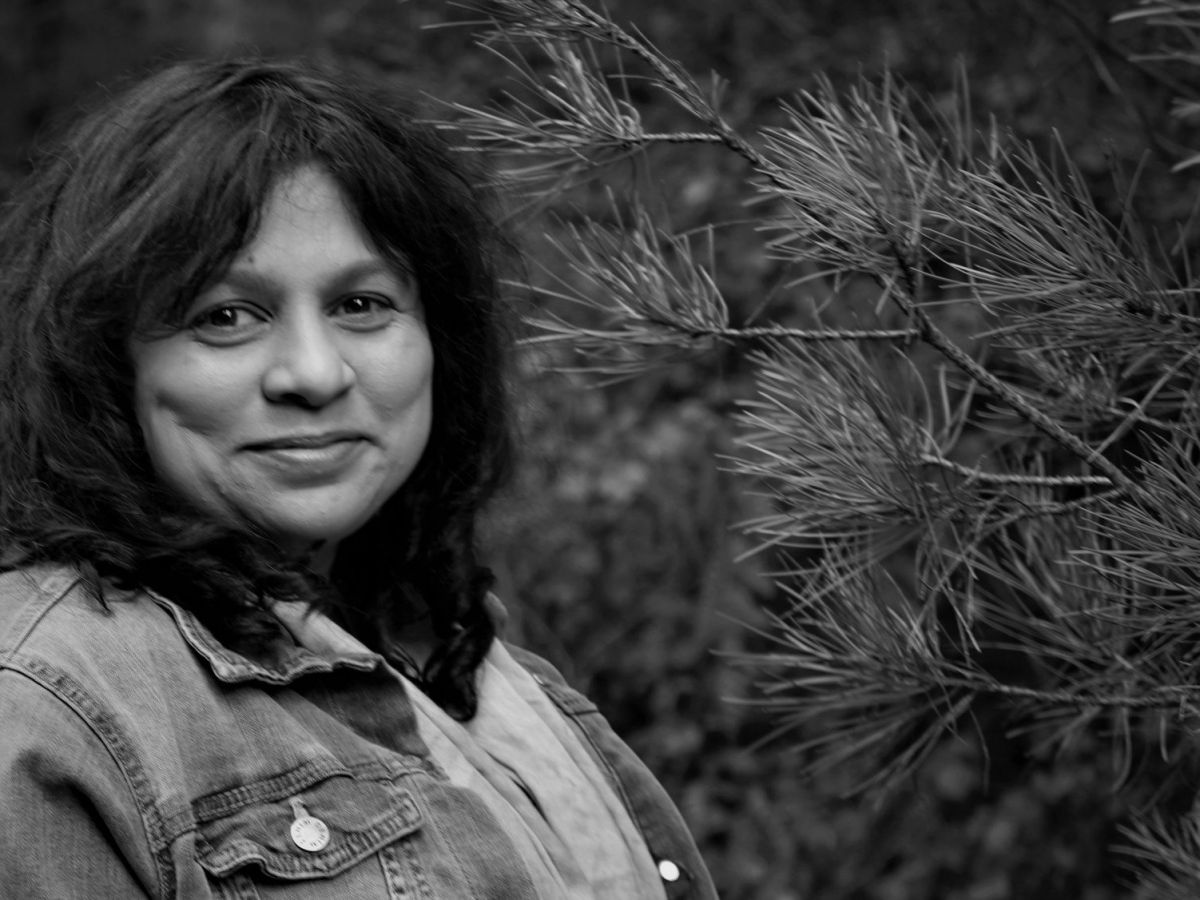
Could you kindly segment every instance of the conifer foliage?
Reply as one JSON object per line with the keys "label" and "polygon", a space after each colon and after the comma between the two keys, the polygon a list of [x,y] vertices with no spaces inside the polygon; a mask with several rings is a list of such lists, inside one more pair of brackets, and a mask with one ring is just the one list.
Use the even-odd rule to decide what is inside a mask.
{"label": "conifer foliage", "polygon": [[[980,128],[965,103],[928,102],[889,77],[838,91],[826,81],[788,101],[772,127],[743,135],[721,111],[726,84],[703,83],[644,38],[584,0],[492,0],[488,46],[509,60],[521,86],[493,108],[458,107],[453,118],[472,146],[501,153],[510,188],[537,210],[549,196],[667,143],[720,148],[739,160],[747,208],[765,252],[787,272],[804,312],[734,322],[714,267],[713,230],[677,233],[636,194],[613,195],[608,216],[581,216],[557,232],[558,276],[541,282],[532,343],[568,345],[599,377],[626,378],[681,355],[733,347],[755,371],[756,393],[739,404],[739,451],[724,463],[770,501],[744,526],[789,605],[771,621],[771,650],[742,661],[759,672],[762,707],[812,771],[853,772],[861,789],[887,790],[913,774],[948,737],[1000,721],[1003,734],[1062,749],[1083,738],[1105,741],[1119,762],[1111,789],[1155,794],[1146,816],[1127,823],[1117,841],[1146,897],[1200,895],[1200,831],[1186,811],[1200,722],[1200,321],[1185,227],[1170,240],[1127,215],[1100,211],[1088,181],[1061,150],[1034,149],[1013,139],[1000,123]],[[1200,5],[1147,2],[1118,18],[1151,34],[1158,50],[1140,64],[1200,65]],[[691,125],[665,128],[645,120],[637,97],[662,91]],[[1187,77],[1178,80],[1180,117],[1196,117],[1200,96],[1187,96]],[[1200,161],[1184,153],[1181,172]]]}

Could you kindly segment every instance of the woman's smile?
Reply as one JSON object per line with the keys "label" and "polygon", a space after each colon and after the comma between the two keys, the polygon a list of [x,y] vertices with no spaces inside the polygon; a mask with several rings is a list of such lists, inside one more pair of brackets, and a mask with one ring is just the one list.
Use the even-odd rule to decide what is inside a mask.
{"label": "woman's smile", "polygon": [[242,452],[250,454],[261,464],[293,480],[310,480],[333,479],[340,477],[360,458],[367,448],[368,442],[364,436],[344,433],[336,433],[329,435],[306,435],[287,437],[248,445]]}

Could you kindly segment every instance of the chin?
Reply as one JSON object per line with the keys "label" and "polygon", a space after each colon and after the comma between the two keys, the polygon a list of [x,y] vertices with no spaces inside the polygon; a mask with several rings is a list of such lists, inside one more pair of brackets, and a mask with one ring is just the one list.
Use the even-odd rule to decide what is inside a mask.
{"label": "chin", "polygon": [[355,533],[366,523],[367,519],[355,517],[315,522],[311,519],[301,522],[284,522],[278,521],[260,522],[260,527],[275,537],[276,543],[287,550],[298,554],[308,552],[317,546],[334,546]]}

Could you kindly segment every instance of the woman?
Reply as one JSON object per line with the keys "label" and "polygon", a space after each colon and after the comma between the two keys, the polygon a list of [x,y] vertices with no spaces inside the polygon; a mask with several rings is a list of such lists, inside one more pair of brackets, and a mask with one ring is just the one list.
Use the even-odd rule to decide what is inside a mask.
{"label": "woman", "polygon": [[504,345],[494,268],[495,237],[471,175],[431,131],[382,95],[295,65],[248,61],[176,65],[143,82],[84,120],[47,154],[0,224],[0,552],[0,895],[7,897],[561,898],[713,897],[712,885],[681,820],[661,788],[589,705],[544,662],[495,640],[499,610],[474,549],[474,519],[505,473],[509,452],[502,373]]}

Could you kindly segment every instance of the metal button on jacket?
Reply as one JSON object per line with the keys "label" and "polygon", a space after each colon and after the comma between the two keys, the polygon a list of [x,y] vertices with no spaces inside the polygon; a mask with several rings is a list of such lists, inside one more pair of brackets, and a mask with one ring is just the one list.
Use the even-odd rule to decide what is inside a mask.
{"label": "metal button on jacket", "polygon": [[292,799],[291,804],[295,818],[290,827],[290,835],[296,846],[308,852],[318,852],[328,846],[330,839],[330,832],[328,826],[319,818],[309,815],[298,799]]}

